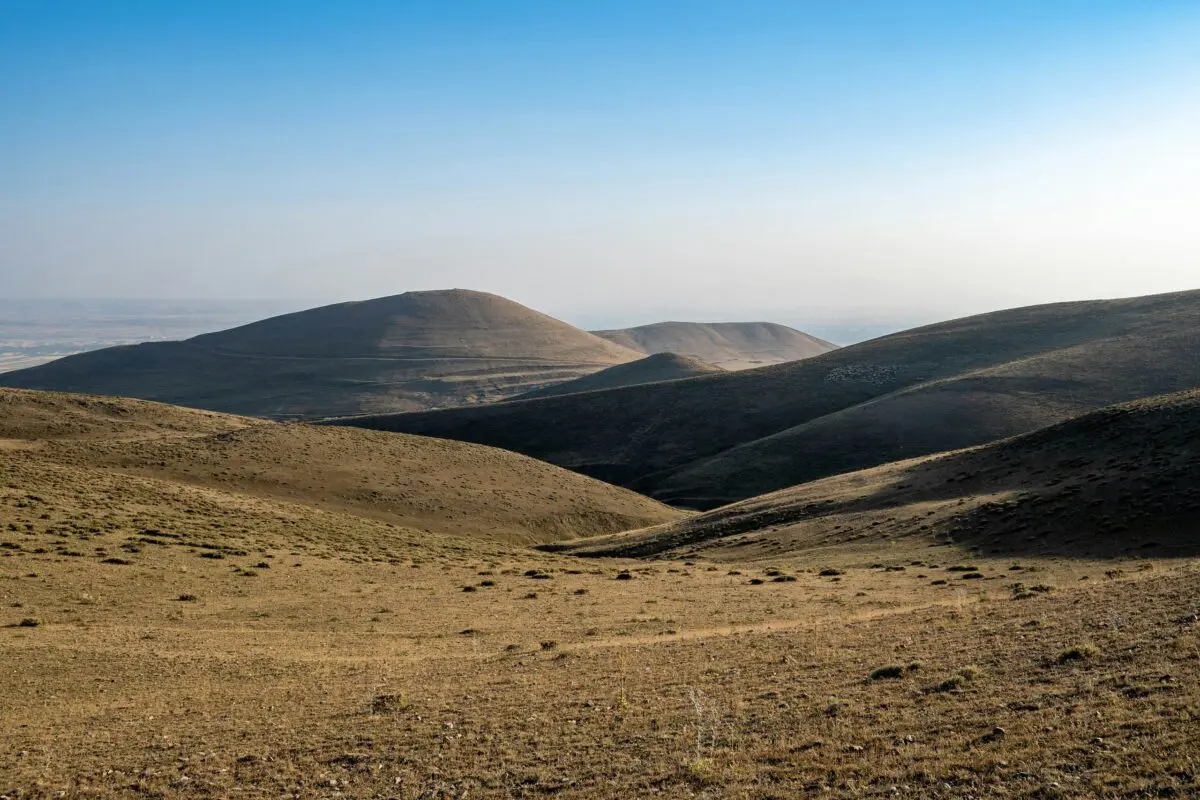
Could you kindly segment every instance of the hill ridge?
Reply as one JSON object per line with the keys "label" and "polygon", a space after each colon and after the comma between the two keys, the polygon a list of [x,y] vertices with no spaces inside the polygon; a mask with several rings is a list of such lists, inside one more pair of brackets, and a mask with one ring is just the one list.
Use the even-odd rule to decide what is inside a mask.
{"label": "hill ridge", "polygon": [[592,331],[597,335],[626,347],[650,354],[673,352],[705,361],[728,370],[745,369],[807,358],[835,349],[836,345],[785,325],[767,322],[731,322],[705,323],[678,321],[665,321],[628,328]]}
{"label": "hill ridge", "polygon": [[1200,291],[1103,301],[1081,301],[1011,309],[924,326],[795,362],[668,383],[625,387],[605,392],[548,397],[485,407],[363,418],[353,424],[482,442],[518,451],[642,491],[665,501],[706,508],[828,475],[1007,437],[1109,404],[1200,386]]}
{"label": "hill ridge", "polygon": [[626,386],[672,380],[679,380],[726,371],[721,368],[698,359],[673,353],[656,353],[635,361],[619,364],[573,380],[545,387],[520,395],[513,399],[520,400],[590,391],[599,391]]}

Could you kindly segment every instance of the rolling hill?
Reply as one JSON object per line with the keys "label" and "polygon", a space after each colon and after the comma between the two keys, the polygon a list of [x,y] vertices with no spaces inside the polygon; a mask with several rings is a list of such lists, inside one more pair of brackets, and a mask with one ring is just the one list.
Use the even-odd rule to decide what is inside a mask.
{"label": "rolling hill", "polygon": [[528,389],[574,378],[641,357],[640,351],[630,350],[495,295],[458,289],[404,294],[367,301],[338,304],[280,316],[179,342],[158,342],[108,348],[67,357],[43,365],[0,375],[0,386],[134,397],[239,414],[312,417],[423,409],[489,401],[519,394]]}
{"label": "rolling hill", "polygon": [[1195,556],[1200,550],[1200,391],[1190,391],[1105,408],[1023,435],[974,448],[881,466],[865,471],[836,476],[761,496],[662,526],[554,548],[581,555],[761,557],[809,553],[854,542],[895,544],[912,537],[972,547],[985,555],[1062,555],[1093,558],[1128,555]]}
{"label": "rolling hill", "polygon": [[[39,462],[59,476],[54,482],[73,482],[81,492],[100,474],[108,482],[130,479],[157,486],[182,487],[286,509],[297,506],[390,524],[414,531],[516,543],[546,541],[604,531],[611,532],[675,518],[679,512],[637,494],[520,455],[476,445],[404,435],[263,421],[131,400],[0,389],[0,461],[10,475],[18,462]],[[34,480],[26,489],[41,489]]]}
{"label": "rolling hill", "polygon": [[635,361],[617,365],[586,376],[526,393],[514,399],[527,399],[546,397],[686,378],[725,372],[726,370],[696,359],[672,353],[659,353]]}
{"label": "rolling hill", "polygon": [[649,354],[674,353],[701,360],[728,370],[740,370],[809,358],[836,349],[836,345],[783,325],[763,322],[730,323],[664,322],[624,329],[592,331],[597,335],[622,346]]}
{"label": "rolling hill", "polygon": [[478,442],[520,452],[650,494],[666,502],[705,509],[836,474],[1009,437],[1112,404],[1200,386],[1200,291],[1137,298],[1053,304],[1002,311],[918,328],[791,363],[688,380],[426,413],[370,416],[338,423]]}

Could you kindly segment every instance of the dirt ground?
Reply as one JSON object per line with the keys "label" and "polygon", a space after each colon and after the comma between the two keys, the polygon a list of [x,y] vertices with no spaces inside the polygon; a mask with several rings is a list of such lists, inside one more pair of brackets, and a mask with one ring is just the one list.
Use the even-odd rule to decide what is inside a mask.
{"label": "dirt ground", "polygon": [[0,681],[0,794],[9,797],[159,796],[530,797],[1132,797],[1197,796],[1200,749],[1200,568],[1191,561],[969,563],[947,546],[911,553],[856,551],[828,553],[821,564],[622,562],[410,546],[395,562],[306,555],[282,545],[238,554],[175,545],[147,546],[119,562],[34,552],[25,544],[0,558]]}

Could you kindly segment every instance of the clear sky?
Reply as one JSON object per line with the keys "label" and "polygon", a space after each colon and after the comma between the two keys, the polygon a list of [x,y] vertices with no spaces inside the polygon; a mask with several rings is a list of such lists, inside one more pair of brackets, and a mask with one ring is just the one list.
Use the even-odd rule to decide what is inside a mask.
{"label": "clear sky", "polygon": [[576,322],[621,324],[671,318],[852,318],[891,314],[921,320],[1034,302],[1200,288],[1200,5],[1193,0],[824,0],[635,0],[442,0],[371,2],[348,0],[0,0],[0,294],[9,297],[289,297],[331,301],[453,286],[493,291]]}

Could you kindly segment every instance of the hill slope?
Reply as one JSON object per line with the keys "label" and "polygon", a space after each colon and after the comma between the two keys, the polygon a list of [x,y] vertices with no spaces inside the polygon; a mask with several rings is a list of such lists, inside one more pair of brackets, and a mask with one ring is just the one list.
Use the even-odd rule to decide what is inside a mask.
{"label": "hill slope", "polygon": [[856,541],[879,542],[915,536],[976,547],[989,554],[1022,554],[1109,557],[1124,554],[1190,556],[1200,553],[1200,487],[1195,480],[1200,468],[1200,391],[1190,391],[1106,408],[1024,435],[978,447],[837,476],[768,494],[655,528],[578,543],[564,548],[577,554],[641,556],[669,554],[681,555],[766,556],[801,553]]}
{"label": "hill slope", "polygon": [[923,327],[840,349],[803,361],[683,381],[429,413],[368,417],[347,423],[483,443],[518,451],[683,505],[708,508],[831,475],[936,452],[976,445],[1035,429],[1109,404],[1200,386],[1200,291],[1129,299],[1055,304],[997,312]]}
{"label": "hill slope", "polygon": [[726,323],[664,322],[624,329],[593,331],[597,335],[622,346],[650,354],[674,353],[699,359],[727,370],[738,370],[809,358],[836,349],[836,345],[783,325],[763,322]]}
{"label": "hill slope", "polygon": [[670,353],[659,353],[635,361],[617,365],[586,376],[526,393],[514,399],[528,399],[553,396],[687,378],[724,372],[725,370],[697,359]]}
{"label": "hill slope", "polygon": [[[18,459],[48,462],[60,474],[123,476],[347,514],[423,531],[518,543],[546,541],[604,531],[615,531],[676,518],[680,513],[642,496],[520,455],[476,445],[397,434],[269,422],[206,413],[145,402],[0,389],[0,462]],[[45,426],[46,409],[71,411],[71,419],[55,428]]]}
{"label": "hill slope", "polygon": [[239,414],[321,416],[421,409],[493,400],[518,394],[527,388],[570,379],[638,358],[639,354],[503,298],[482,292],[448,290],[409,293],[367,301],[338,304],[285,315],[180,342],[159,342],[103,349],[64,358],[41,366],[0,375],[0,386],[128,396]]}

